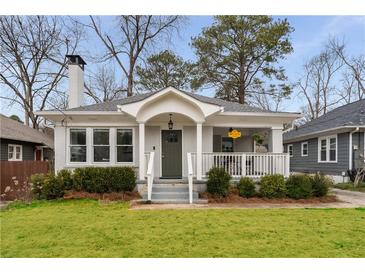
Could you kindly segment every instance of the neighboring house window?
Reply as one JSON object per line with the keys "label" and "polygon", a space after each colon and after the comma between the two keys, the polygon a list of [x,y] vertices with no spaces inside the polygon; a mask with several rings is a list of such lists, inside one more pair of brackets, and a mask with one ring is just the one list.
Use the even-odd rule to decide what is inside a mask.
{"label": "neighboring house window", "polygon": [[229,137],[222,137],[222,152],[232,152],[234,151],[233,146],[233,139]]}
{"label": "neighboring house window", "polygon": [[117,129],[117,162],[133,162],[133,133],[132,129]]}
{"label": "neighboring house window", "polygon": [[318,158],[319,162],[336,162],[337,160],[337,136],[327,136],[329,137],[325,137],[319,138],[319,154]]}
{"label": "neighboring house window", "polygon": [[308,156],[308,142],[304,142],[302,143],[301,144],[301,156]]}
{"label": "neighboring house window", "polygon": [[8,147],[8,160],[11,161],[22,161],[22,145],[17,145],[9,144]]}
{"label": "neighboring house window", "polygon": [[87,151],[86,144],[86,129],[70,129],[70,162],[86,162],[86,155]]}
{"label": "neighboring house window", "polygon": [[109,129],[94,129],[93,132],[93,144],[94,158],[94,162],[109,162],[110,160],[110,156],[109,135]]}
{"label": "neighboring house window", "polygon": [[291,158],[293,155],[293,145],[291,144],[287,146],[289,155]]}

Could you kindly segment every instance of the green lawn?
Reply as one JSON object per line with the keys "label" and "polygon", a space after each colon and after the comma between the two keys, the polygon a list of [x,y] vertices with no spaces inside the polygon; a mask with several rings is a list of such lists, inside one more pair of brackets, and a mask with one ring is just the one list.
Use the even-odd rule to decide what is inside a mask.
{"label": "green lawn", "polygon": [[8,210],[0,212],[1,228],[1,257],[365,257],[365,209],[216,209],[134,211],[128,210],[125,203],[100,204],[96,201],[86,200],[69,201],[36,202],[29,206],[20,205],[12,207]]}

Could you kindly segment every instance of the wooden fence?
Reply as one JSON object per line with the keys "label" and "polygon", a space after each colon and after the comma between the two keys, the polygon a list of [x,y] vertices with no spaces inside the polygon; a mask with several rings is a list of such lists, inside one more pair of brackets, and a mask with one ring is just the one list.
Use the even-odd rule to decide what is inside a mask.
{"label": "wooden fence", "polygon": [[[31,175],[38,173],[47,173],[49,170],[49,163],[45,161],[0,161],[0,188],[2,197],[1,199],[7,200],[11,200],[19,198],[23,195],[27,195],[24,192],[24,185],[29,183],[29,179]],[[7,191],[5,195],[4,194],[6,188],[13,190],[11,191]]]}

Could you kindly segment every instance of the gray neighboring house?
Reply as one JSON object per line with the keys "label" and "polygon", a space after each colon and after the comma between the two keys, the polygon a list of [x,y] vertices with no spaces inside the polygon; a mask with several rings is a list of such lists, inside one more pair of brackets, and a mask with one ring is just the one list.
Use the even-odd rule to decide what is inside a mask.
{"label": "gray neighboring house", "polygon": [[54,155],[53,151],[54,147],[53,137],[49,135],[27,126],[19,122],[0,114],[0,161],[24,161],[29,160],[42,161],[46,160],[53,161]]}
{"label": "gray neighboring house", "polygon": [[283,135],[284,151],[290,153],[290,172],[296,172],[313,173],[320,172],[332,176],[336,183],[349,180],[347,171],[364,166],[365,142],[365,99],[363,99],[337,108],[320,117],[309,122],[304,125],[286,132]]}

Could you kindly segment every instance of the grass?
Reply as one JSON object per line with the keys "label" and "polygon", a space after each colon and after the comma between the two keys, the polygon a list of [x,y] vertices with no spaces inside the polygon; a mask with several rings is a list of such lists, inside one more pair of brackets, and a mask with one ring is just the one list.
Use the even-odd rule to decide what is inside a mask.
{"label": "grass", "polygon": [[354,183],[339,183],[332,186],[339,189],[354,191],[365,192],[365,183],[361,183],[355,188],[353,184]]}
{"label": "grass", "polygon": [[18,204],[13,205],[7,210],[0,212],[1,230],[1,257],[365,257],[365,209],[203,209],[181,210],[129,210],[126,203],[101,204],[93,200],[74,200],[68,201],[34,202],[30,205]]}

